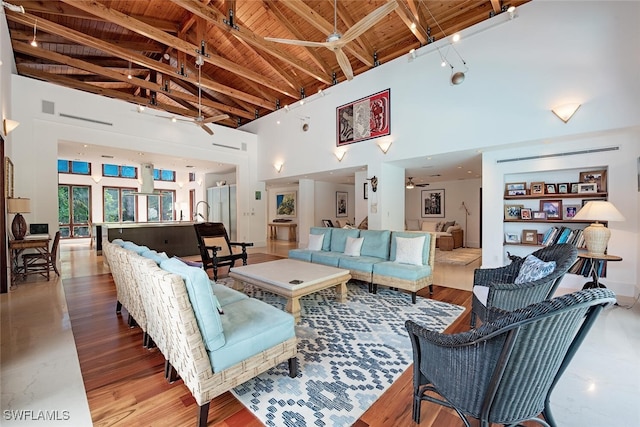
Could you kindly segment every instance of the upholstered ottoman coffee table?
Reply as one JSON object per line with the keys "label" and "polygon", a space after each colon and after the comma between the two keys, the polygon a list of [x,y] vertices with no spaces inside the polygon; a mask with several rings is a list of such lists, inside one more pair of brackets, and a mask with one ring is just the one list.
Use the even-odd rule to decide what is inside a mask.
{"label": "upholstered ottoman coffee table", "polygon": [[336,298],[339,302],[345,302],[347,295],[346,283],[351,277],[348,270],[317,264],[289,259],[279,260],[231,268],[228,275],[235,280],[236,289],[240,289],[243,284],[251,284],[262,289],[287,298],[286,311],[292,314],[297,322],[300,317],[300,297],[335,286]]}

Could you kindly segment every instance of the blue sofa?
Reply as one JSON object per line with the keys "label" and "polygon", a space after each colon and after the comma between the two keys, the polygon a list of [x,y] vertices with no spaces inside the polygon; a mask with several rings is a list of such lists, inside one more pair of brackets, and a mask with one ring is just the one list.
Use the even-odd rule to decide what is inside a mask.
{"label": "blue sofa", "polygon": [[[368,283],[370,292],[376,293],[378,285],[406,290],[412,293],[412,302],[416,303],[416,292],[428,285],[432,290],[433,276],[433,271],[435,260],[435,237],[432,233],[398,232],[386,230],[366,230],[320,227],[311,227],[310,234],[316,235],[323,235],[322,246],[321,250],[299,249],[293,249],[289,251],[289,258],[341,268],[349,270],[353,279]],[[420,238],[424,235],[424,242],[418,250],[420,254],[415,254],[416,262],[410,264],[402,262],[398,254],[398,238],[405,239]],[[344,255],[348,237],[363,238],[359,256]]]}

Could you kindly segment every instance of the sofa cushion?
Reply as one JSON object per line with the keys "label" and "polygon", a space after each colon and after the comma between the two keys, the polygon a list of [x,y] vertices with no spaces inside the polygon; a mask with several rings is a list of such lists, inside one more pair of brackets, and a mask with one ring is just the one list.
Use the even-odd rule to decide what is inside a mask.
{"label": "sofa cushion", "polygon": [[167,271],[181,276],[185,283],[190,301],[193,307],[196,320],[204,341],[206,348],[211,351],[215,350],[225,345],[225,336],[223,330],[220,313],[222,309],[220,304],[213,292],[207,273],[203,270],[195,267],[188,266],[177,259],[171,258],[163,261],[160,265],[161,268]]}
{"label": "sofa cushion", "polygon": [[141,246],[129,241],[125,241],[122,245],[123,248],[130,250],[134,252],[139,255],[145,252],[151,250],[146,246]]}
{"label": "sofa cushion", "polygon": [[248,298],[248,296],[242,292],[236,290],[210,280],[210,285],[214,294],[223,310],[227,305],[235,302],[240,300]]}
{"label": "sofa cushion", "polygon": [[143,257],[151,259],[159,265],[160,263],[166,259],[168,259],[168,257],[165,252],[161,253],[156,252],[158,251],[153,250],[149,250],[141,253],[140,255]]}
{"label": "sofa cushion", "polygon": [[394,260],[395,262],[400,263],[416,265],[423,265],[422,258],[422,250],[424,245],[425,235],[413,238],[395,237],[396,243],[396,256]]}
{"label": "sofa cushion", "polygon": [[486,286],[478,285],[474,285],[472,289],[474,295],[478,300],[480,302],[485,306],[487,305],[488,294],[490,288]]}
{"label": "sofa cushion", "polygon": [[381,258],[364,256],[354,257],[342,256],[344,257],[339,257],[338,267],[343,269],[354,270],[363,272],[372,273],[373,271],[373,265],[379,262],[385,261],[387,260]]}
{"label": "sofa cushion", "polygon": [[396,237],[410,238],[414,238],[424,236],[424,242],[422,252],[422,264],[427,265],[429,261],[429,253],[431,245],[431,235],[428,233],[402,232],[392,232],[391,239],[391,250],[389,260],[394,261],[396,258],[397,246]]}
{"label": "sofa cushion", "polygon": [[430,265],[422,265],[420,266],[408,264],[402,264],[391,261],[385,261],[383,262],[375,263],[373,266],[373,274],[405,280],[414,282],[429,276],[433,273]]}
{"label": "sofa cushion", "polygon": [[347,237],[344,254],[346,256],[359,257],[361,253],[361,249],[363,242],[364,238],[355,238],[347,235]]}
{"label": "sofa cushion", "polygon": [[312,253],[317,252],[319,251],[313,251],[306,249],[291,249],[288,253],[288,258],[293,259],[301,260],[302,261],[311,262]]}
{"label": "sofa cushion", "polygon": [[320,234],[324,235],[322,247],[322,251],[327,251],[331,250],[331,242],[332,232],[333,228],[321,227],[310,227],[310,234]]}
{"label": "sofa cushion", "polygon": [[391,232],[388,230],[360,230],[360,237],[364,238],[363,244],[361,250],[361,256],[367,256],[381,258],[388,261],[389,256],[389,252]]}
{"label": "sofa cushion", "polygon": [[406,229],[409,231],[418,231],[420,230],[420,226],[419,221],[418,219],[407,219],[406,222]]}
{"label": "sofa cushion", "polygon": [[309,237],[309,241],[307,249],[313,251],[317,251],[322,250],[324,237],[324,234],[311,234],[310,232]]}
{"label": "sofa cushion", "polygon": [[343,253],[339,252],[327,251],[312,251],[311,258],[311,262],[330,266],[334,267],[338,267],[340,258],[345,257]]}
{"label": "sofa cushion", "polygon": [[114,239],[114,240],[110,242],[114,244],[115,244],[121,247],[122,247],[125,242],[123,241],[125,240],[119,239]]}
{"label": "sofa cushion", "polygon": [[530,254],[525,259],[520,268],[518,275],[514,281],[515,284],[521,284],[538,280],[543,278],[553,272],[556,266],[556,262],[554,261],[545,262]]}
{"label": "sofa cushion", "polygon": [[225,306],[225,314],[222,318],[222,324],[225,332],[226,340],[224,347],[208,352],[210,361],[214,372],[219,372],[241,362],[246,359],[287,340],[295,336],[294,319],[292,315],[263,302],[252,298],[247,298]]}
{"label": "sofa cushion", "polygon": [[455,225],[455,221],[448,221],[450,222],[445,222],[442,227],[442,230],[440,231],[446,232],[450,232],[449,229],[449,228],[454,226]]}
{"label": "sofa cushion", "polygon": [[344,253],[345,248],[346,244],[346,240],[348,236],[355,237],[359,237],[360,230],[356,229],[339,229],[337,228],[332,230],[331,237],[331,251],[334,252]]}

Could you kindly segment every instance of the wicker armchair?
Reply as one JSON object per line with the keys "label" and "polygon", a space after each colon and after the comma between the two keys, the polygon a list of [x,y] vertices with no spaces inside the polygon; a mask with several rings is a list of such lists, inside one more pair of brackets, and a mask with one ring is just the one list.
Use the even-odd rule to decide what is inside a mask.
{"label": "wicker armchair", "polygon": [[[234,267],[236,260],[241,260],[243,265],[247,265],[247,255],[246,248],[252,246],[254,243],[234,242],[230,242],[227,232],[223,223],[217,223],[205,222],[194,224],[204,270],[213,269],[213,280],[217,281],[218,268],[222,266]],[[234,253],[232,249],[235,245],[241,247],[241,253]]]}
{"label": "wicker armchair", "polygon": [[[513,284],[525,259],[520,257],[508,265],[503,267],[487,269],[475,269],[474,274],[474,289],[472,301],[471,327],[475,327],[477,316],[483,322],[491,321],[492,311],[488,308],[497,308],[502,310],[511,311],[552,297],[562,278],[577,259],[577,251],[574,245],[568,244],[556,244],[537,250],[531,254],[546,262],[554,260],[557,264],[553,272],[544,278],[535,281],[519,284]],[[478,297],[479,293],[475,286],[486,287],[488,292],[485,303]]]}
{"label": "wicker armchair", "polygon": [[[589,289],[547,300],[508,313],[471,331],[449,335],[428,330],[409,320],[405,325],[412,341],[414,360],[414,377],[413,420],[419,424],[421,400],[425,400],[455,409],[466,427],[470,426],[467,416],[478,420],[481,427],[487,427],[493,423],[513,425],[529,420],[548,427],[556,425],[549,407],[550,394],[601,310],[615,302],[615,295],[608,289]],[[544,421],[538,417],[542,413]]]}

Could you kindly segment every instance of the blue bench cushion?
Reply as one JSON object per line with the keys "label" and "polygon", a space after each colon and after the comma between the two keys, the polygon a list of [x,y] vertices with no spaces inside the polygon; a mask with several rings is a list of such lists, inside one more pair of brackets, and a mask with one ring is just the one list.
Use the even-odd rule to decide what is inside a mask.
{"label": "blue bench cushion", "polygon": [[311,262],[336,267],[338,267],[339,262],[341,257],[344,257],[344,254],[340,252],[336,252],[330,251],[329,252],[323,251],[313,251],[311,258]]}
{"label": "blue bench cushion", "polygon": [[311,227],[310,230],[310,234],[323,234],[324,236],[323,240],[322,249],[323,251],[327,251],[331,250],[331,244],[332,228],[322,227]]}
{"label": "blue bench cushion", "polygon": [[388,230],[360,230],[360,237],[364,238],[361,250],[361,256],[367,256],[380,258],[384,260],[389,259],[389,247],[391,232]]}
{"label": "blue bench cushion", "polygon": [[397,232],[393,232],[391,239],[391,248],[389,260],[395,261],[396,257],[397,247],[397,243],[395,237],[410,238],[418,238],[425,235],[424,241],[424,245],[422,249],[422,265],[428,265],[429,257],[429,253],[431,245],[431,235],[428,233],[415,233]]}
{"label": "blue bench cushion", "polygon": [[133,242],[125,241],[122,245],[123,248],[130,250],[134,252],[139,255],[143,254],[142,253],[151,250],[146,246],[141,246],[134,243]]}
{"label": "blue bench cushion", "polygon": [[346,240],[348,236],[356,238],[359,237],[360,229],[346,229],[334,228],[331,233],[331,252],[335,252],[344,253],[346,244]]}
{"label": "blue bench cushion", "polygon": [[247,295],[234,289],[232,289],[224,285],[220,284],[210,281],[211,286],[214,294],[220,304],[224,310],[226,306],[240,300],[248,298]]}
{"label": "blue bench cushion", "polygon": [[225,306],[225,314],[222,318],[226,339],[226,344],[218,350],[208,352],[210,361],[214,372],[219,372],[295,336],[294,320],[293,316],[261,301],[251,298],[247,298]]}
{"label": "blue bench cushion", "polygon": [[122,247],[125,242],[123,241],[125,240],[119,239],[115,239],[110,243],[116,244],[121,247]]}
{"label": "blue bench cushion", "polygon": [[161,268],[169,272],[181,276],[185,283],[190,302],[193,307],[198,326],[207,350],[212,351],[217,349],[225,345],[225,337],[220,314],[221,306],[213,292],[208,275],[204,270],[194,267],[189,266],[177,259],[171,258],[163,261],[160,265]]}
{"label": "blue bench cushion", "polygon": [[386,276],[411,281],[415,281],[430,276],[432,273],[431,267],[427,265],[420,266],[408,264],[401,264],[391,261],[383,261],[385,262],[380,262],[373,265],[373,274],[376,275]]}
{"label": "blue bench cushion", "polygon": [[374,257],[365,256],[355,257],[344,256],[339,258],[338,268],[360,271],[369,273],[373,273],[373,264],[381,262],[386,260],[380,258]]}
{"label": "blue bench cushion", "polygon": [[312,254],[318,251],[313,251],[306,249],[291,249],[288,253],[288,257],[291,259],[295,259],[308,262],[311,262]]}

